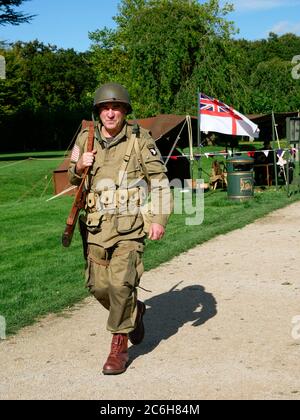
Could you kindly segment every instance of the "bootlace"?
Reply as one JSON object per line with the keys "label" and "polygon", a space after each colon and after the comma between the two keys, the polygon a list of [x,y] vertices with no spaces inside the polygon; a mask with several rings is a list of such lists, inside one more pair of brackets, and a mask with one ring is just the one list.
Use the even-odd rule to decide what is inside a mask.
{"label": "bootlace", "polygon": [[116,335],[118,336],[114,336],[111,347],[111,354],[113,354],[115,355],[120,353],[121,352],[121,348],[123,341],[123,336],[121,335]]}

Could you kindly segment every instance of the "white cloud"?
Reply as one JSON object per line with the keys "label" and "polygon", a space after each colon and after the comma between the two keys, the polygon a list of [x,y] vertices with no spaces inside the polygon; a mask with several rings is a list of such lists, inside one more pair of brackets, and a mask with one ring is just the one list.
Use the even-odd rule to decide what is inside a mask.
{"label": "white cloud", "polygon": [[280,7],[285,7],[285,8],[293,6],[300,6],[300,0],[226,0],[222,0],[222,3],[228,2],[234,4],[235,10],[238,11],[250,11],[269,10],[274,9]]}
{"label": "white cloud", "polygon": [[296,23],[294,23],[286,21],[281,21],[274,25],[269,32],[273,32],[277,34],[291,33],[300,34],[300,22]]}

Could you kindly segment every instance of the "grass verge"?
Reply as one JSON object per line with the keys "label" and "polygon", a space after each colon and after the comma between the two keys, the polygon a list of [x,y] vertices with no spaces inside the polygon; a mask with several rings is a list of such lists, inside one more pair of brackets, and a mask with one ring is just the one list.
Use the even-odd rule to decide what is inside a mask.
{"label": "grass verge", "polygon": [[[71,247],[66,249],[61,246],[61,236],[72,201],[72,197],[63,197],[49,202],[45,200],[51,196],[52,185],[48,183],[51,172],[58,164],[57,162],[32,161],[30,164],[11,166],[9,173],[1,169],[4,163],[0,164],[0,182],[3,187],[0,196],[1,247],[0,252],[0,314],[6,318],[8,334],[15,333],[22,327],[30,324],[42,316],[52,312],[57,312],[78,302],[88,295],[87,291],[84,287],[84,266],[79,233],[76,232]],[[256,194],[254,199],[243,203],[228,201],[226,192],[220,191],[210,192],[205,195],[205,221],[199,226],[186,226],[186,215],[172,215],[165,238],[160,242],[147,242],[145,257],[145,269],[149,270],[169,260],[183,252],[216,236],[242,227],[274,210],[285,206],[299,200],[299,194],[288,198],[284,190],[268,190]],[[42,178],[47,174],[47,179]]]}

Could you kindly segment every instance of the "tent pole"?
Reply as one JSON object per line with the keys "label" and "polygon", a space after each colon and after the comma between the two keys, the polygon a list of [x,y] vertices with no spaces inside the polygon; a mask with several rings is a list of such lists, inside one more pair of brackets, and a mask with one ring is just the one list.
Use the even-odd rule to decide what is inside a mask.
{"label": "tent pole", "polygon": [[278,191],[278,183],[277,166],[276,158],[275,141],[275,119],[274,112],[272,109],[272,139],[273,157],[274,171],[275,177],[276,191]]}
{"label": "tent pole", "polygon": [[179,134],[178,135],[168,155],[165,162],[163,163],[166,165],[167,165],[173,152],[175,149],[180,138],[182,132],[187,122],[187,118],[186,118],[183,124]]}
{"label": "tent pole", "polygon": [[194,159],[193,142],[192,127],[190,114],[186,116],[186,121],[188,128],[189,144],[189,148],[190,160],[192,160]]}

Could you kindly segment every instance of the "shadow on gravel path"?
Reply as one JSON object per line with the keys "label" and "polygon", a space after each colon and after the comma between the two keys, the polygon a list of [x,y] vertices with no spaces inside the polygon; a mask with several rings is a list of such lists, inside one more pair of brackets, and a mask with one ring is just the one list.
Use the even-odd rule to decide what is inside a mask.
{"label": "shadow on gravel path", "polygon": [[159,345],[162,340],[166,340],[177,333],[180,327],[188,322],[192,322],[193,328],[202,325],[217,314],[217,303],[213,295],[206,292],[204,287],[199,285],[188,286],[180,290],[177,288],[180,283],[174,286],[167,292],[144,301],[147,307],[146,313],[144,317],[145,333],[145,339],[139,346],[132,346],[129,350],[130,363],[140,356],[144,355],[153,351]]}

